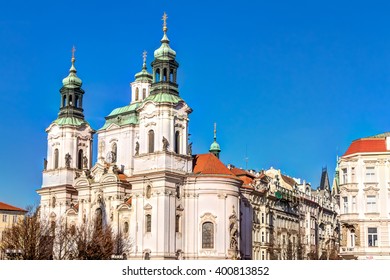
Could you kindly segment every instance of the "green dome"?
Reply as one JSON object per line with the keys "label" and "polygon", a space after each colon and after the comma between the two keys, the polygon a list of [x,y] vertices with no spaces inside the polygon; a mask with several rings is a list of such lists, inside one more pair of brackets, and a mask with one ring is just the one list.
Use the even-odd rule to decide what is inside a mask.
{"label": "green dome", "polygon": [[72,58],[72,65],[69,71],[69,75],[65,78],[62,81],[64,87],[71,88],[76,88],[81,87],[82,83],[81,79],[78,76],[77,78],[76,72],[77,72],[75,67],[74,66],[75,58]]}
{"label": "green dome", "polygon": [[210,146],[210,147],[209,151],[212,152],[219,152],[221,151],[220,146],[215,140]]}
{"label": "green dome", "polygon": [[166,34],[167,30],[168,30],[166,26],[164,26],[163,30],[164,34],[162,40],[161,38],[161,43],[162,43],[160,47],[154,51],[154,55],[155,59],[164,60],[174,60],[176,56],[176,52],[172,49],[170,48],[169,44],[169,40]]}
{"label": "green dome", "polygon": [[135,81],[139,81],[152,82],[153,78],[151,73],[150,75],[149,71],[148,73],[147,70],[145,65],[142,70],[139,72],[135,74]]}

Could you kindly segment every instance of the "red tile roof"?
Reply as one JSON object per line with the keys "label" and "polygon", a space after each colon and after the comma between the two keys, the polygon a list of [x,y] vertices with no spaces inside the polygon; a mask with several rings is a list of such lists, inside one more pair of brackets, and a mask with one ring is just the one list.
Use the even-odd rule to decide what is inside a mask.
{"label": "red tile roof", "polygon": [[206,154],[203,154],[195,155],[193,162],[193,173],[197,174],[218,175],[225,175],[230,176],[236,179],[238,179],[232,171],[225,166],[214,154],[210,153]]}
{"label": "red tile roof", "polygon": [[0,210],[13,211],[17,211],[28,212],[25,210],[11,205],[1,202],[0,202]]}
{"label": "red tile roof", "polygon": [[231,172],[241,179],[243,181],[244,185],[250,185],[255,177],[254,175],[242,169],[234,167],[234,168],[231,169]]}
{"label": "red tile roof", "polygon": [[376,152],[389,152],[386,148],[386,139],[384,138],[363,138],[353,141],[343,156],[345,156],[357,153]]}

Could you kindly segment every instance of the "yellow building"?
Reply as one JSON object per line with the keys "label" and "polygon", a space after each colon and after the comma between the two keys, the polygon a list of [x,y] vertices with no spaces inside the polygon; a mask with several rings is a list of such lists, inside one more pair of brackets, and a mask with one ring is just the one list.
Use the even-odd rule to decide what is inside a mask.
{"label": "yellow building", "polygon": [[[2,239],[2,235],[5,229],[10,228],[11,228],[13,224],[17,222],[18,220],[19,219],[25,215],[27,211],[23,209],[14,206],[1,202],[0,203],[0,242]],[[0,259],[4,258],[3,252],[0,251]]]}

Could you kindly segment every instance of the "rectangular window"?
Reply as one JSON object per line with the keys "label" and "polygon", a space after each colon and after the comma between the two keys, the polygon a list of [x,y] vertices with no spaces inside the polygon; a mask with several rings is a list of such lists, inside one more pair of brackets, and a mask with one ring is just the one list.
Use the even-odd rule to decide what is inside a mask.
{"label": "rectangular window", "polygon": [[344,212],[342,213],[348,213],[348,197],[343,197],[343,206]]}
{"label": "rectangular window", "polygon": [[146,232],[151,232],[151,216],[152,215],[148,214],[146,216]]}
{"label": "rectangular window", "polygon": [[352,167],[351,170],[351,182],[354,183],[356,181],[355,176],[355,167]]}
{"label": "rectangular window", "polygon": [[264,213],[262,213],[262,219],[261,217],[262,220],[263,225],[264,223]]}
{"label": "rectangular window", "polygon": [[342,174],[343,172],[342,176],[343,180],[343,184],[347,184],[348,182],[348,177],[347,168],[343,168],[345,169],[342,169]]}
{"label": "rectangular window", "polygon": [[378,245],[378,239],[377,228],[368,228],[368,246],[373,247],[377,247]]}
{"label": "rectangular window", "polygon": [[13,218],[13,223],[16,223],[17,221],[17,215],[14,215]]}
{"label": "rectangular window", "polygon": [[368,182],[374,182],[376,181],[375,174],[375,167],[371,166],[367,166],[369,167],[366,167],[365,177],[365,181]]}
{"label": "rectangular window", "polygon": [[370,213],[371,212],[376,212],[377,210],[376,196],[374,195],[368,195],[367,198],[367,207],[366,212]]}
{"label": "rectangular window", "polygon": [[6,223],[7,221],[7,215],[5,214],[3,214],[3,222]]}
{"label": "rectangular window", "polygon": [[352,212],[355,213],[357,212],[356,205],[356,196],[352,196]]}

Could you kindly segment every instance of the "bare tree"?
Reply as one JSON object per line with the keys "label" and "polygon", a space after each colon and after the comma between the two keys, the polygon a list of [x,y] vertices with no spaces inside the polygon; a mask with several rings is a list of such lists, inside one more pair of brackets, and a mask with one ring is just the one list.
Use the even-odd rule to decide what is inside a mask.
{"label": "bare tree", "polygon": [[52,259],[53,237],[50,232],[50,228],[47,223],[41,223],[39,207],[35,208],[30,206],[27,208],[28,212],[23,219],[20,220],[9,229],[6,230],[3,234],[3,239],[0,246],[2,251],[13,250],[18,252],[17,257],[24,260],[35,260]]}
{"label": "bare tree", "polygon": [[114,246],[114,242],[113,235],[111,227],[106,225],[106,226],[99,228],[100,227],[90,230],[91,227],[85,226],[80,227],[77,234],[76,241],[78,253],[77,256],[78,259],[95,260],[104,260],[111,259],[113,252]]}

